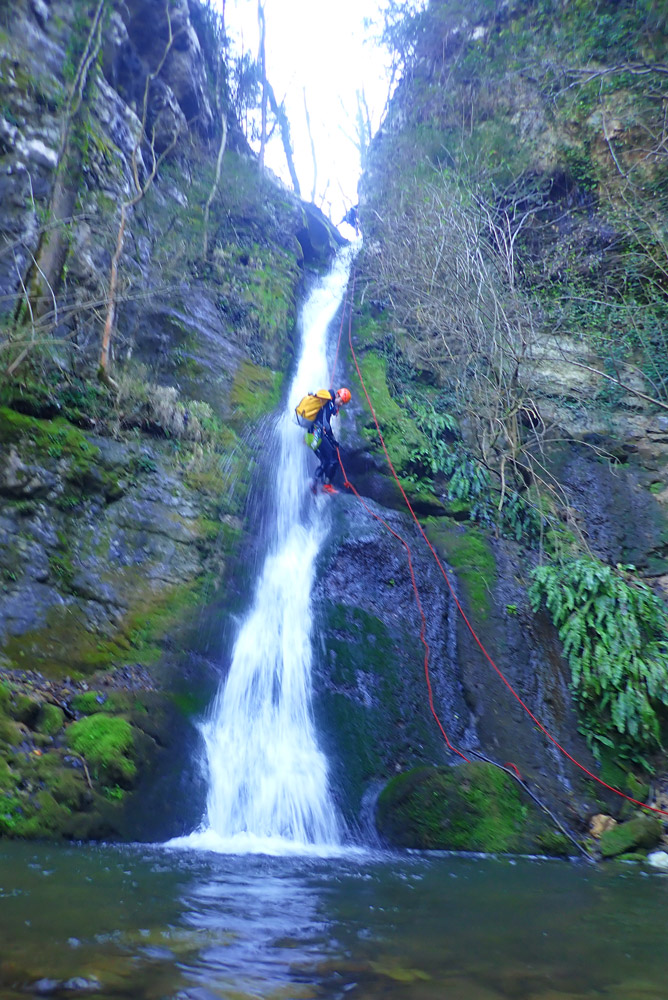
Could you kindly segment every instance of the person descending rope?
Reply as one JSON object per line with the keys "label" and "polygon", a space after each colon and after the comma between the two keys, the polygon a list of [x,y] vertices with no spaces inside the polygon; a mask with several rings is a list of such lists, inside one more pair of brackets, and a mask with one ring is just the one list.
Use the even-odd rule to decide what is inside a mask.
{"label": "person descending rope", "polygon": [[296,405],[295,412],[298,424],[308,430],[304,440],[317,455],[320,462],[311,485],[311,491],[317,495],[319,482],[323,481],[322,490],[329,493],[338,492],[332,484],[339,466],[337,451],[339,446],[333,434],[330,423],[332,417],[337,415],[341,406],[347,404],[351,398],[351,392],[346,388],[341,388],[335,392],[325,389],[307,395]]}

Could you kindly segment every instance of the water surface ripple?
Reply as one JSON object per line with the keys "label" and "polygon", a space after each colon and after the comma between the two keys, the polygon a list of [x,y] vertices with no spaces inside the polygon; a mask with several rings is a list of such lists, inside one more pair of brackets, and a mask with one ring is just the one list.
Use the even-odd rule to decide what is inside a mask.
{"label": "water surface ripple", "polygon": [[5,1000],[37,996],[193,1000],[217,998],[353,998],[357,1000],[595,1000],[665,1000],[668,963],[665,946],[668,918],[668,879],[660,873],[643,874],[638,867],[618,865],[599,869],[561,862],[409,854],[353,853],[335,858],[240,856],[139,847],[51,847],[6,842],[0,849],[0,996]]}

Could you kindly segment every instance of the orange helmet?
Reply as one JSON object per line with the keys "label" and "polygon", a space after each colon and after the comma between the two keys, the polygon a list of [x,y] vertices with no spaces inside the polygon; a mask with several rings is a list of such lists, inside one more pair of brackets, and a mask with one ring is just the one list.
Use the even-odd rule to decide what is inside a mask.
{"label": "orange helmet", "polygon": [[351,394],[348,388],[340,388],[337,393],[343,403],[346,404],[351,400]]}

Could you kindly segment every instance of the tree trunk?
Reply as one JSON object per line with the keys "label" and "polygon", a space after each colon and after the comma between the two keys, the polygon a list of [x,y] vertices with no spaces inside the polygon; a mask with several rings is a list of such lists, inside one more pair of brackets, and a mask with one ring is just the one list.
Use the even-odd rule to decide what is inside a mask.
{"label": "tree trunk", "polygon": [[260,168],[264,169],[266,139],[267,139],[267,113],[268,89],[266,67],[266,48],[265,44],[266,36],[266,23],[264,7],[262,0],[258,0],[258,20],[260,32],[259,51],[259,61],[262,87],[261,110],[261,130],[259,160]]}
{"label": "tree trunk", "polygon": [[301,191],[294,163],[290,132],[289,122],[283,105],[278,105],[273,88],[267,80],[267,86],[268,98],[270,107],[278,122],[280,130],[282,142],[291,179],[295,193],[301,197]]}
{"label": "tree trunk", "polygon": [[315,204],[315,199],[317,183],[317,163],[314,140],[312,134],[310,117],[307,104],[306,95],[306,89],[303,89],[303,95],[304,105],[307,128],[310,142],[313,164],[313,180],[311,196],[311,202]]}

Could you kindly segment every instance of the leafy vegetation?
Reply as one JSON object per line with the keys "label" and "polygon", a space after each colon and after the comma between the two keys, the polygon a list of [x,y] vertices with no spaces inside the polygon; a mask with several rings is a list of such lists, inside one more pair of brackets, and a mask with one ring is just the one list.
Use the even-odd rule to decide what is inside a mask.
{"label": "leafy vegetation", "polygon": [[668,613],[664,604],[646,585],[630,576],[632,567],[612,568],[592,559],[581,558],[535,569],[529,594],[535,611],[544,602],[559,632],[571,669],[573,691],[583,711],[591,739],[612,748],[620,735],[624,745],[636,753],[660,744],[664,707],[668,705]]}
{"label": "leafy vegetation", "polygon": [[440,475],[447,479],[447,498],[457,504],[456,511],[468,510],[469,519],[496,529],[503,535],[532,546],[544,533],[546,522],[536,502],[532,502],[530,495],[520,495],[517,491],[493,489],[489,470],[462,442],[456,420],[451,414],[438,412],[431,403],[408,397],[405,401],[414,414],[417,425],[424,433],[424,443],[414,451],[414,460],[422,470],[434,477]]}

